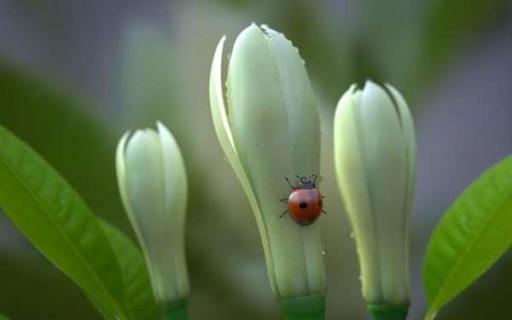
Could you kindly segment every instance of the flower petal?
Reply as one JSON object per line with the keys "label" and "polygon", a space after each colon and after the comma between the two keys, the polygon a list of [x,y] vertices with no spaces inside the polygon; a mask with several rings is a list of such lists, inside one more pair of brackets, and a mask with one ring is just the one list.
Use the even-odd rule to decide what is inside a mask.
{"label": "flower petal", "polygon": [[165,211],[168,212],[167,219],[168,228],[166,234],[165,248],[170,252],[174,252],[173,256],[166,254],[169,259],[166,263],[171,266],[169,270],[165,271],[172,274],[172,279],[167,280],[168,284],[178,288],[178,293],[189,292],[189,285],[185,254],[185,228],[186,206],[188,190],[186,171],[185,164],[178,145],[173,136],[167,128],[159,122],[157,122],[157,128],[160,141],[161,152],[163,157],[163,169],[165,197]]}
{"label": "flower petal", "polygon": [[415,176],[416,152],[415,132],[414,125],[411,113],[409,108],[405,100],[398,90],[397,90],[392,86],[386,83],[386,88],[390,91],[397,106],[400,117],[402,129],[407,149],[408,159],[409,164],[408,169],[409,182],[408,187],[409,190],[407,198],[409,199],[409,202],[405,209],[409,212],[412,208],[412,196],[414,192]]}
{"label": "flower petal", "polygon": [[[116,149],[116,172],[118,181],[118,185],[120,193],[123,202],[129,206],[125,209],[128,211],[131,211],[128,200],[127,196],[126,185],[126,171],[125,156],[126,144],[128,139],[130,135],[130,132],[126,132],[122,137],[119,142]],[[129,217],[132,213],[128,213]]]}
{"label": "flower petal", "polygon": [[362,289],[364,297],[372,301],[378,301],[381,295],[377,238],[375,231],[374,219],[367,182],[368,180],[366,170],[364,165],[359,125],[361,92],[353,84],[342,97],[338,103],[336,110],[334,122],[334,131],[335,165],[338,183],[345,208],[352,225],[357,246],[361,271]]}
{"label": "flower petal", "polygon": [[273,292],[277,292],[272,257],[266,227],[263,222],[260,206],[247,176],[238,157],[231,132],[231,128],[228,120],[222,87],[223,82],[222,77],[222,56],[225,37],[223,37],[217,46],[214,56],[211,68],[209,87],[210,99],[210,108],[212,115],[214,126],[219,142],[241,185],[247,197],[254,214],[260,233],[265,234],[261,238],[267,265],[267,272]]}
{"label": "flower petal", "polygon": [[406,261],[408,257],[404,247],[408,237],[408,212],[404,212],[404,205],[407,193],[407,171],[408,163],[406,147],[404,141],[397,111],[390,97],[384,89],[371,82],[366,82],[361,99],[361,117],[360,128],[361,132],[364,158],[370,193],[370,199],[373,209],[378,241],[382,291],[383,296],[391,302],[402,303],[404,299],[408,299],[408,273]]}

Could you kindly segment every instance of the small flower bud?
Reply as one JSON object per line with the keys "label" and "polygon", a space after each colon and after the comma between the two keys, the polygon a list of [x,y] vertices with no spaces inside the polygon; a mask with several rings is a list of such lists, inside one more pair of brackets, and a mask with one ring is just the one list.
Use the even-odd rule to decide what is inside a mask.
{"label": "small flower bud", "polygon": [[388,84],[384,89],[369,80],[361,91],[353,86],[346,92],[338,103],[334,123],[335,164],[338,183],[345,206],[354,231],[360,263],[363,295],[368,303],[372,305],[371,310],[384,310],[379,305],[409,305],[409,225],[415,177],[415,147],[413,123],[410,112],[405,101],[398,91]]}
{"label": "small flower bud", "polygon": [[151,129],[137,130],[132,134],[126,133],[119,142],[116,155],[116,167],[119,187],[122,200],[145,256],[155,297],[159,303],[166,304],[185,299],[189,291],[189,284],[185,258],[184,235],[187,194],[187,180],[183,158],[176,142],[167,128],[160,123],[157,123],[157,131]]}

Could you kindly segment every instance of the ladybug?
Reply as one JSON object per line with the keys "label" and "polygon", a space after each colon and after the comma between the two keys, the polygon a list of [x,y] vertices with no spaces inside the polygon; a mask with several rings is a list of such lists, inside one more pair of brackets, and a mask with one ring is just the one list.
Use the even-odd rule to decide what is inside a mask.
{"label": "ladybug", "polygon": [[320,214],[325,212],[323,209],[323,197],[320,192],[316,187],[317,176],[314,174],[311,176],[297,176],[298,182],[294,186],[286,176],[285,178],[292,190],[292,191],[288,198],[281,199],[280,201],[288,200],[288,208],[279,216],[282,217],[288,212],[294,221],[302,225],[309,225],[316,221]]}

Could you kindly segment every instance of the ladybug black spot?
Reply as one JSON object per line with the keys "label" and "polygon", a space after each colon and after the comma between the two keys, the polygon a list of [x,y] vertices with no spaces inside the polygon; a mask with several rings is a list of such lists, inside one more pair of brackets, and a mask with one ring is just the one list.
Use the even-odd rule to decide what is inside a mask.
{"label": "ladybug black spot", "polygon": [[300,208],[303,209],[307,208],[307,206],[308,206],[306,202],[300,202],[299,205]]}

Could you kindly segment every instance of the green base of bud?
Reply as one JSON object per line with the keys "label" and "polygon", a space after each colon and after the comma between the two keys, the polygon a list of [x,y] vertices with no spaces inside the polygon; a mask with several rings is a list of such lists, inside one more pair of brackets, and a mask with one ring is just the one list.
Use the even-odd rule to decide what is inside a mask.
{"label": "green base of bud", "polygon": [[187,304],[186,300],[181,300],[179,301],[171,303],[163,304],[162,303],[163,315],[163,320],[186,320],[188,319],[187,310]]}
{"label": "green base of bud", "polygon": [[325,295],[312,295],[308,296],[291,298],[283,299],[279,300],[280,308],[285,320],[323,320],[325,317]]}
{"label": "green base of bud", "polygon": [[409,306],[408,304],[399,305],[380,304],[367,304],[367,308],[372,320],[406,320]]}

